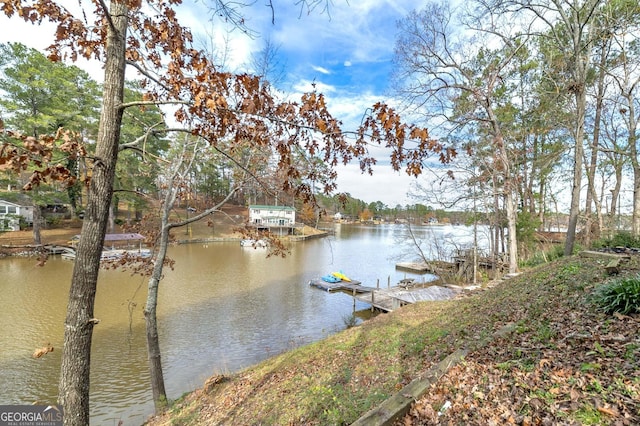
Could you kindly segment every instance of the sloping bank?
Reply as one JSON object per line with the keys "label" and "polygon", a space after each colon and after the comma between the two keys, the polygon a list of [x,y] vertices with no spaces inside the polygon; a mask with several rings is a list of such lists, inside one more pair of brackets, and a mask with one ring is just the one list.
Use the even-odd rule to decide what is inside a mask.
{"label": "sloping bank", "polygon": [[[421,390],[426,399],[411,395],[419,403],[401,409],[410,412],[401,424],[430,424],[441,416],[454,424],[527,423],[536,424],[536,419],[562,423],[590,424],[613,424],[618,420],[640,420],[637,416],[640,381],[638,377],[640,353],[638,318],[609,316],[596,312],[587,299],[593,289],[608,279],[604,266],[606,262],[595,258],[572,257],[531,269],[519,276],[464,297],[449,301],[418,303],[378,317],[319,342],[282,354],[235,374],[210,378],[202,388],[184,396],[162,416],[150,420],[150,425],[227,425],[317,425],[350,424],[398,395],[403,396],[420,378],[432,376],[434,371],[440,371]],[[447,368],[456,363],[438,364],[464,353],[464,362],[452,367],[458,376],[447,376]],[[640,269],[638,260],[633,258],[619,274],[636,274]],[[586,413],[598,414],[596,423],[584,421]],[[377,424],[393,424],[392,418]],[[613,332],[615,338],[602,338]]]}

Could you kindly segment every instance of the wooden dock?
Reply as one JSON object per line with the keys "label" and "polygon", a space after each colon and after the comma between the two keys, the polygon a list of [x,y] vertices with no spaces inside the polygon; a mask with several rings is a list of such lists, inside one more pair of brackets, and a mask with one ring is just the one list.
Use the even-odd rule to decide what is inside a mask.
{"label": "wooden dock", "polygon": [[423,274],[428,273],[436,275],[440,275],[444,273],[449,273],[456,268],[456,264],[452,262],[438,261],[433,261],[429,262],[405,262],[397,263],[395,266],[397,270],[415,273]]}
{"label": "wooden dock", "polygon": [[447,300],[453,297],[457,294],[456,290],[450,288],[433,285],[419,287],[395,287],[384,289],[364,286],[358,281],[330,283],[326,282],[321,279],[313,279],[308,283],[312,286],[330,292],[342,292],[351,295],[354,299],[354,307],[355,305],[355,299],[371,305],[371,310],[378,310],[384,312],[390,312],[405,305],[421,301]]}
{"label": "wooden dock", "polygon": [[48,244],[43,246],[44,248],[49,254],[56,255],[62,254],[71,250],[74,250],[72,246],[54,245]]}
{"label": "wooden dock", "polygon": [[429,272],[433,269],[427,263],[423,262],[402,262],[395,265],[397,270],[420,273],[425,273]]}
{"label": "wooden dock", "polygon": [[345,292],[349,294],[356,293],[367,293],[372,291],[376,288],[363,286],[360,281],[353,280],[349,282],[345,281],[341,281],[334,283],[330,283],[325,281],[320,278],[316,278],[318,279],[313,279],[308,283],[312,286],[328,292],[333,292],[338,291]]}

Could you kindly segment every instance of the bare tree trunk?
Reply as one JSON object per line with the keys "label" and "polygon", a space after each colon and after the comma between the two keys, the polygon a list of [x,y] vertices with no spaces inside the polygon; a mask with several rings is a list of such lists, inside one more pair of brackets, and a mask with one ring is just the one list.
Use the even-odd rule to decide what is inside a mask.
{"label": "bare tree trunk", "polygon": [[573,253],[573,249],[575,244],[577,224],[579,216],[579,208],[582,165],[582,158],[581,158],[583,149],[581,144],[576,144],[574,152],[574,167],[572,194],[571,199],[567,235],[564,250],[564,256],[569,256]]}
{"label": "bare tree trunk", "polygon": [[[164,264],[166,260],[170,234],[170,230],[175,227],[188,226],[192,222],[215,212],[234,195],[237,189],[232,190],[219,204],[179,223],[170,223],[170,215],[175,204],[179,186],[176,181],[182,181],[181,170],[188,172],[192,168],[194,155],[189,156],[185,155],[188,147],[185,142],[182,156],[178,161],[173,172],[168,176],[166,193],[162,205],[161,219],[159,240],[157,244],[157,251],[154,258],[154,267],[148,283],[148,291],[146,303],[144,310],[150,378],[155,411],[159,414],[166,406],[167,398],[162,365],[157,318],[157,309],[159,285],[162,278]],[[194,145],[193,152],[197,151]]]}
{"label": "bare tree trunk", "polygon": [[41,243],[41,238],[42,216],[42,209],[40,205],[34,203],[33,210],[33,219],[32,217],[33,225],[32,230],[33,234],[34,244],[39,246]]}
{"label": "bare tree trunk", "polygon": [[[576,236],[576,232],[580,210],[580,202],[584,147],[584,139],[586,108],[586,94],[587,74],[589,66],[591,43],[589,38],[592,34],[587,30],[593,17],[591,13],[587,14],[581,13],[577,9],[565,14],[560,14],[568,30],[568,35],[571,39],[571,60],[573,69],[571,71],[572,78],[571,89],[574,95],[576,111],[574,134],[575,139],[573,173],[573,181],[568,226],[564,249],[564,256],[570,256],[573,252]],[[582,6],[583,11],[594,11],[601,2],[597,0],[588,0]]]}
{"label": "bare tree trunk", "polygon": [[108,215],[108,226],[107,228],[109,233],[114,233],[115,231],[115,222],[114,205],[113,198],[109,206]]}
{"label": "bare tree trunk", "polygon": [[108,26],[108,38],[105,59],[105,75],[103,93],[103,101],[92,176],[87,197],[87,206],[73,271],[66,319],[59,388],[59,401],[64,407],[64,425],[89,425],[90,356],[93,329],[98,320],[93,317],[97,282],[101,254],[107,223],[109,206],[111,202],[122,118],[122,110],[120,106],[123,100],[126,36],[128,17],[128,8],[124,2],[113,1],[110,8],[111,22],[114,26]]}
{"label": "bare tree trunk", "polygon": [[546,178],[541,177],[539,184],[539,204],[538,217],[540,224],[540,230],[543,231],[547,229],[549,224],[545,223],[546,221],[546,213],[547,209],[546,198],[547,193]]}
{"label": "bare tree trunk", "polygon": [[151,278],[149,278],[147,299],[144,311],[146,330],[148,357],[150,372],[150,378],[155,411],[158,414],[165,408],[167,399],[162,366],[157,320],[157,302],[159,285],[162,275],[163,265],[166,257],[169,238],[168,215],[168,211],[163,209],[160,240],[158,246],[158,252]]}
{"label": "bare tree trunk", "polygon": [[621,188],[621,178],[617,179],[614,187],[611,191],[612,198],[611,202],[610,217],[612,225],[611,227],[617,229],[619,228],[619,224],[615,224],[616,218],[616,214],[619,210],[618,202],[620,198]]}
{"label": "bare tree trunk", "polygon": [[497,179],[496,170],[494,166],[492,173],[493,192],[494,224],[495,227],[494,232],[495,236],[494,236],[496,244],[495,244],[492,258],[496,260],[500,251],[501,241],[500,235],[501,223],[499,212],[500,211],[499,198],[497,184]]}
{"label": "bare tree trunk", "polygon": [[517,189],[516,184],[511,175],[511,164],[500,126],[499,121],[491,107],[488,104],[485,108],[491,122],[492,131],[494,138],[493,144],[497,151],[497,156],[496,167],[500,169],[503,180],[502,185],[507,223],[508,241],[507,243],[509,259],[509,273],[515,273],[518,269],[518,252],[517,229],[517,212],[515,207],[514,198]]}
{"label": "bare tree trunk", "polygon": [[570,256],[573,252],[576,236],[576,232],[580,208],[580,200],[582,173],[584,149],[583,143],[584,137],[584,128],[586,104],[586,99],[584,87],[578,91],[575,96],[576,104],[576,124],[573,171],[573,182],[570,207],[568,227],[564,250],[564,256]]}
{"label": "bare tree trunk", "polygon": [[169,240],[169,234],[171,227],[169,223],[169,217],[175,203],[177,190],[174,188],[177,172],[169,177],[167,191],[162,204],[162,209],[159,240],[157,246],[157,252],[154,259],[154,267],[148,283],[148,292],[144,311],[148,357],[153,401],[156,414],[160,413],[166,405],[167,399],[161,357],[157,319],[158,291],[163,272],[164,263],[166,258]]}
{"label": "bare tree trunk", "polygon": [[[638,157],[636,130],[637,129],[636,112],[633,98],[629,92],[628,99],[628,105],[629,111],[628,124],[629,130],[628,143],[631,153],[631,161],[633,169],[634,178],[633,179],[633,199],[632,222],[632,234],[636,237],[640,237],[640,163]],[[618,209],[620,209],[621,205],[618,205]]]}
{"label": "bare tree trunk", "polygon": [[632,232],[634,237],[640,237],[640,174],[634,174],[633,202],[632,221]]}
{"label": "bare tree trunk", "polygon": [[[606,72],[606,67],[607,51],[604,45],[601,48],[596,99],[596,108],[594,120],[594,129],[593,138],[591,146],[591,153],[587,169],[587,174],[588,187],[585,204],[586,224],[585,245],[589,246],[592,238],[599,238],[600,234],[602,220],[601,219],[601,207],[595,184],[596,167],[597,167],[600,138],[601,119],[603,106],[604,90],[604,80]],[[595,210],[598,217],[598,222],[593,222],[592,213],[592,203],[595,204]],[[592,235],[593,224],[597,224],[594,235]]]}
{"label": "bare tree trunk", "polygon": [[509,190],[505,195],[505,207],[508,220],[507,219],[508,227],[508,243],[509,265],[509,272],[514,273],[518,271],[518,247],[516,231],[517,214],[516,214],[513,191]]}

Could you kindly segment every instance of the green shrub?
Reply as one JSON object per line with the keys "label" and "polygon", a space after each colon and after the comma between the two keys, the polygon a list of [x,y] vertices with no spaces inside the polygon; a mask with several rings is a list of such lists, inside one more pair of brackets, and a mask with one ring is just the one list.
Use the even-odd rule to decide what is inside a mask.
{"label": "green shrub", "polygon": [[526,259],[521,262],[521,266],[527,267],[531,267],[550,262],[557,260],[564,256],[564,245],[560,244],[557,244],[552,246],[549,250],[543,251],[539,250],[535,252],[532,256]]}
{"label": "green shrub", "polygon": [[640,238],[633,236],[631,232],[624,231],[620,231],[611,237],[607,238],[603,238],[595,242],[594,245],[596,247],[625,247],[629,248],[636,247],[640,247]]}
{"label": "green shrub", "polygon": [[61,225],[62,220],[60,217],[56,216],[54,217],[47,217],[46,220],[47,225],[53,227],[57,227]]}
{"label": "green shrub", "polygon": [[617,279],[598,288],[594,294],[593,301],[602,309],[607,313],[611,314],[617,312],[623,314],[636,313],[640,313],[640,274],[634,277],[622,278]]}
{"label": "green shrub", "polygon": [[346,328],[350,328],[354,327],[358,325],[358,319],[354,314],[351,314],[347,315],[343,315],[342,319],[344,323]]}

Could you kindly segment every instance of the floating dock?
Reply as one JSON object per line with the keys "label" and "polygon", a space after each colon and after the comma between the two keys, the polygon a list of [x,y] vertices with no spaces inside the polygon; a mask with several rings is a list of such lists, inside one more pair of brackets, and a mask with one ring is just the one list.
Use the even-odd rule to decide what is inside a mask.
{"label": "floating dock", "polygon": [[381,289],[372,287],[364,286],[358,281],[330,283],[323,281],[321,278],[313,279],[308,283],[312,286],[330,292],[341,292],[352,295],[355,304],[355,299],[371,305],[372,310],[376,309],[383,312],[390,312],[405,305],[421,301],[447,300],[455,296],[459,292],[450,288],[433,285],[429,285],[426,287],[394,287],[386,289]]}
{"label": "floating dock", "polygon": [[341,281],[334,283],[330,283],[325,281],[320,278],[316,278],[318,279],[313,279],[308,283],[312,286],[328,292],[340,291],[349,293],[350,294],[354,292],[359,293],[367,293],[376,289],[374,288],[361,285],[361,282],[353,280],[348,282],[346,281]]}

